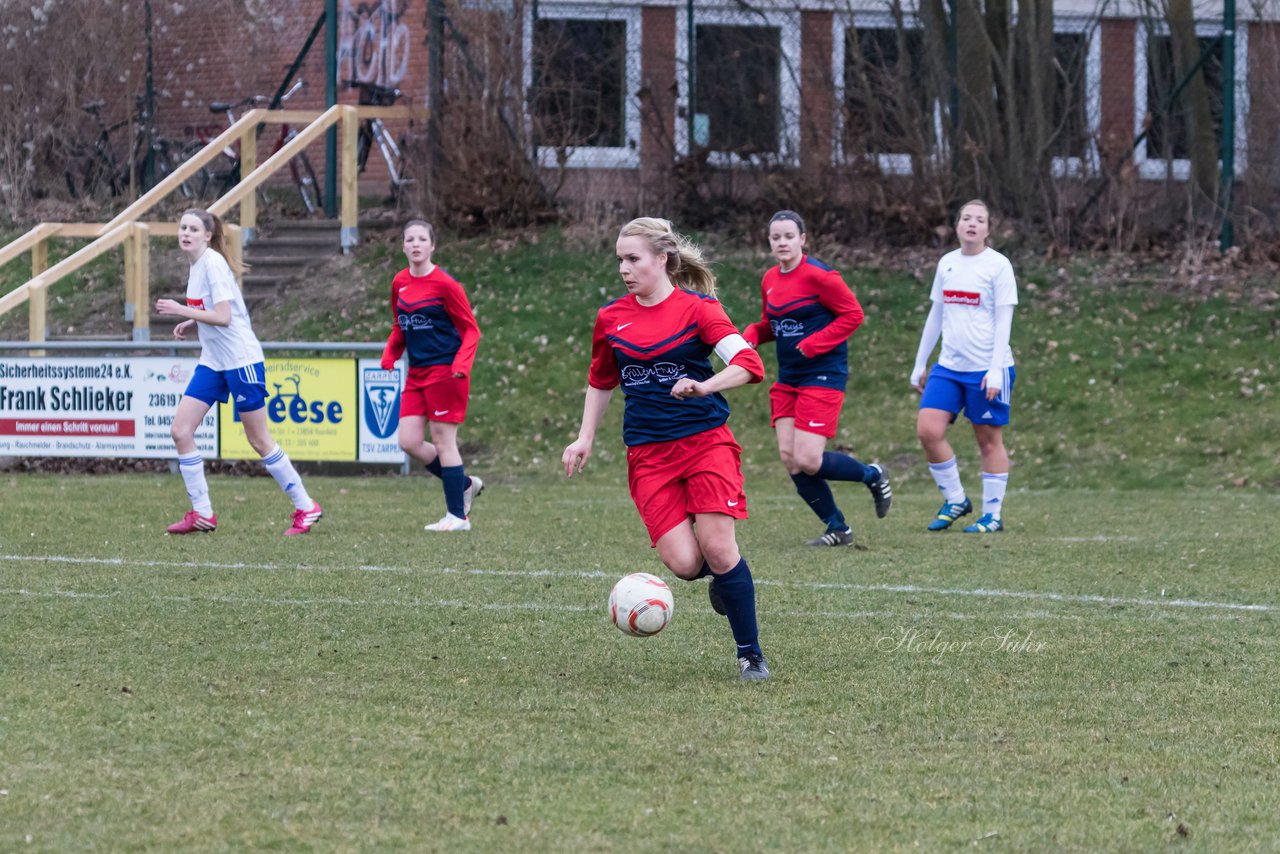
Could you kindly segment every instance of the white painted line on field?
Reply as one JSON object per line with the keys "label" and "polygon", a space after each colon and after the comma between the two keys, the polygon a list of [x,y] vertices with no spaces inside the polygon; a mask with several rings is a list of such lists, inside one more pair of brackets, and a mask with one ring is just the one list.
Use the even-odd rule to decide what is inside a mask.
{"label": "white painted line on field", "polygon": [[[1276,613],[1280,607],[1272,605],[1185,599],[1123,597],[1092,594],[1062,594],[1050,592],[1008,590],[996,588],[955,588],[884,584],[873,585],[838,582],[810,582],[759,580],[756,585],[819,590],[838,590],[952,597],[1003,598],[1064,603],[1167,608],[1211,609],[1257,613]],[[78,565],[107,565],[196,569],[214,569],[319,572],[349,572],[345,567],[294,566],[238,563],[226,564],[192,562],[140,561],[88,557],[0,555],[0,562],[45,562]],[[387,572],[534,578],[601,578],[614,576],[602,571],[525,570],[433,568],[362,565],[354,568],[363,572]]]}
{"label": "white painted line on field", "polygon": [[[428,608],[467,610],[491,612],[598,613],[603,621],[607,616],[604,607],[539,602],[483,603],[454,599],[356,599],[345,597],[286,598],[188,594],[151,596],[147,600],[182,604],[209,603],[255,607],[356,607],[417,609]],[[1004,621],[1026,620],[1083,622],[1095,617],[1036,610],[1015,614],[916,611],[908,614],[892,610],[870,610],[848,611],[778,610],[765,608],[759,616],[766,621],[782,618],[793,619],[892,620],[926,624],[933,620],[968,621],[997,619]],[[26,589],[0,589],[0,598],[32,598],[88,600],[113,600],[124,596],[126,591],[96,592],[68,590],[37,591]],[[1119,616],[1141,620],[1177,620],[1188,619],[1216,621],[1241,619],[1235,614],[1163,612],[1121,615],[1105,614],[1100,616]]]}

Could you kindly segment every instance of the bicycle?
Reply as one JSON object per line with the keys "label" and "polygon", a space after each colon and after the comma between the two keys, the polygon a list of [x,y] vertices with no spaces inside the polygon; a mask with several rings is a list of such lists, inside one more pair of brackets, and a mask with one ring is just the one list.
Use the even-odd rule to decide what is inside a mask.
{"label": "bicycle", "polygon": [[[239,143],[235,142],[226,146],[210,166],[200,171],[199,194],[204,197],[212,186],[219,196],[236,185],[241,179],[241,158]],[[321,204],[321,184],[305,150],[288,161],[291,177],[308,215],[316,214]],[[272,101],[265,96],[253,95],[234,102],[212,102],[209,107],[211,112],[225,115],[229,127],[237,121],[236,111],[244,107],[257,107]],[[271,153],[276,153],[298,135],[298,130],[288,124],[280,124],[280,134],[272,146]],[[303,80],[298,80],[282,94],[275,105],[280,106],[305,85]],[[214,136],[201,134],[193,144],[202,148],[212,140]],[[260,186],[260,198],[265,202],[267,197]]]}
{"label": "bicycle", "polygon": [[[63,175],[72,198],[97,198],[105,191],[112,197],[120,195],[136,184],[143,189],[152,187],[169,174],[182,159],[180,143],[157,136],[150,122],[143,96],[135,96],[135,113],[129,118],[110,124],[105,121],[101,113],[106,101],[98,100],[86,104],[81,108],[93,117],[100,130],[91,148],[80,144],[72,157],[80,164],[65,171]],[[128,156],[123,160],[118,156],[112,143],[113,134],[127,126],[135,128]],[[194,189],[189,182],[184,182],[179,189],[187,197],[194,196]],[[152,173],[148,176],[148,155]]]}
{"label": "bicycle", "polygon": [[[376,145],[385,163],[391,180],[390,194],[392,201],[398,201],[404,188],[414,183],[414,179],[406,175],[405,139],[403,134],[398,144],[380,117],[361,121],[357,142],[357,166],[360,173],[365,172],[370,153]],[[362,105],[391,106],[403,95],[401,90],[354,80],[343,81],[347,88],[359,88],[358,104]]]}

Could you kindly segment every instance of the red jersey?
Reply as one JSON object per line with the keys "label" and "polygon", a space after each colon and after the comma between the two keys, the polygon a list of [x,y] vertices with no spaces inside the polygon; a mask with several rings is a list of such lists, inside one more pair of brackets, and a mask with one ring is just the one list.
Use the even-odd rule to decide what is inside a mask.
{"label": "red jersey", "polygon": [[[640,304],[634,295],[627,295],[600,308],[594,329],[589,384],[598,389],[613,389],[621,384],[625,398],[623,437],[628,446],[679,439],[718,427],[728,421],[729,405],[719,393],[680,401],[669,394],[675,382],[685,376],[701,383],[715,374],[709,358],[719,341],[738,332],[715,298],[678,288],[654,307]],[[746,347],[729,361],[748,370],[754,383],[763,379],[763,364],[756,352]]]}
{"label": "red jersey", "polygon": [[391,305],[394,322],[382,359],[383,369],[389,369],[398,358],[406,352],[410,369],[449,364],[453,373],[469,376],[481,334],[463,287],[438,265],[427,276],[413,276],[409,269],[403,270],[394,277],[391,289]]}
{"label": "red jersey", "polygon": [[762,320],[746,327],[743,334],[748,343],[759,344],[775,339],[779,368],[779,382],[796,387],[816,386],[845,390],[848,373],[847,339],[862,323],[864,316],[861,306],[838,272],[819,261],[805,256],[797,267],[784,274],[777,265],[765,273],[761,283]]}

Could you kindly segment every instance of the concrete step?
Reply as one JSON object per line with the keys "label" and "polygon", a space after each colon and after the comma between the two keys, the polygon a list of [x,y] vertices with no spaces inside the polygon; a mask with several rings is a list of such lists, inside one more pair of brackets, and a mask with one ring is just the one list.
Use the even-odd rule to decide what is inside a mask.
{"label": "concrete step", "polygon": [[338,234],[312,234],[291,233],[283,235],[277,234],[258,238],[246,248],[246,255],[250,257],[261,252],[285,249],[320,249],[328,251],[340,249],[340,242]]}

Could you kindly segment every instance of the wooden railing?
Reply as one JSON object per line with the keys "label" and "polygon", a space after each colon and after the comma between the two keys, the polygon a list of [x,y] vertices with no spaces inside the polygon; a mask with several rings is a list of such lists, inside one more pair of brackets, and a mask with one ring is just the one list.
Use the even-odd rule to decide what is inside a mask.
{"label": "wooden railing", "polygon": [[[420,113],[407,106],[387,107],[336,105],[323,111],[253,109],[107,223],[41,223],[0,249],[0,268],[29,251],[31,255],[31,279],[0,298],[0,317],[27,302],[29,315],[29,341],[47,341],[47,288],[122,244],[124,253],[125,320],[132,323],[132,340],[148,340],[150,311],[149,263],[151,237],[177,237],[177,223],[141,221],[154,207],[219,156],[225,147],[239,142],[241,181],[207,208],[222,218],[238,206],[239,225],[228,223],[227,248],[234,263],[242,260],[243,246],[256,230],[257,207],[256,190],[336,123],[341,123],[340,168],[340,223],[344,248],[354,245],[358,232],[358,169],[356,158],[359,122],[366,118],[407,118]],[[308,125],[260,165],[256,164],[257,129],[264,124],[304,124]],[[89,244],[50,267],[48,263],[48,242],[55,238],[93,238]]]}

